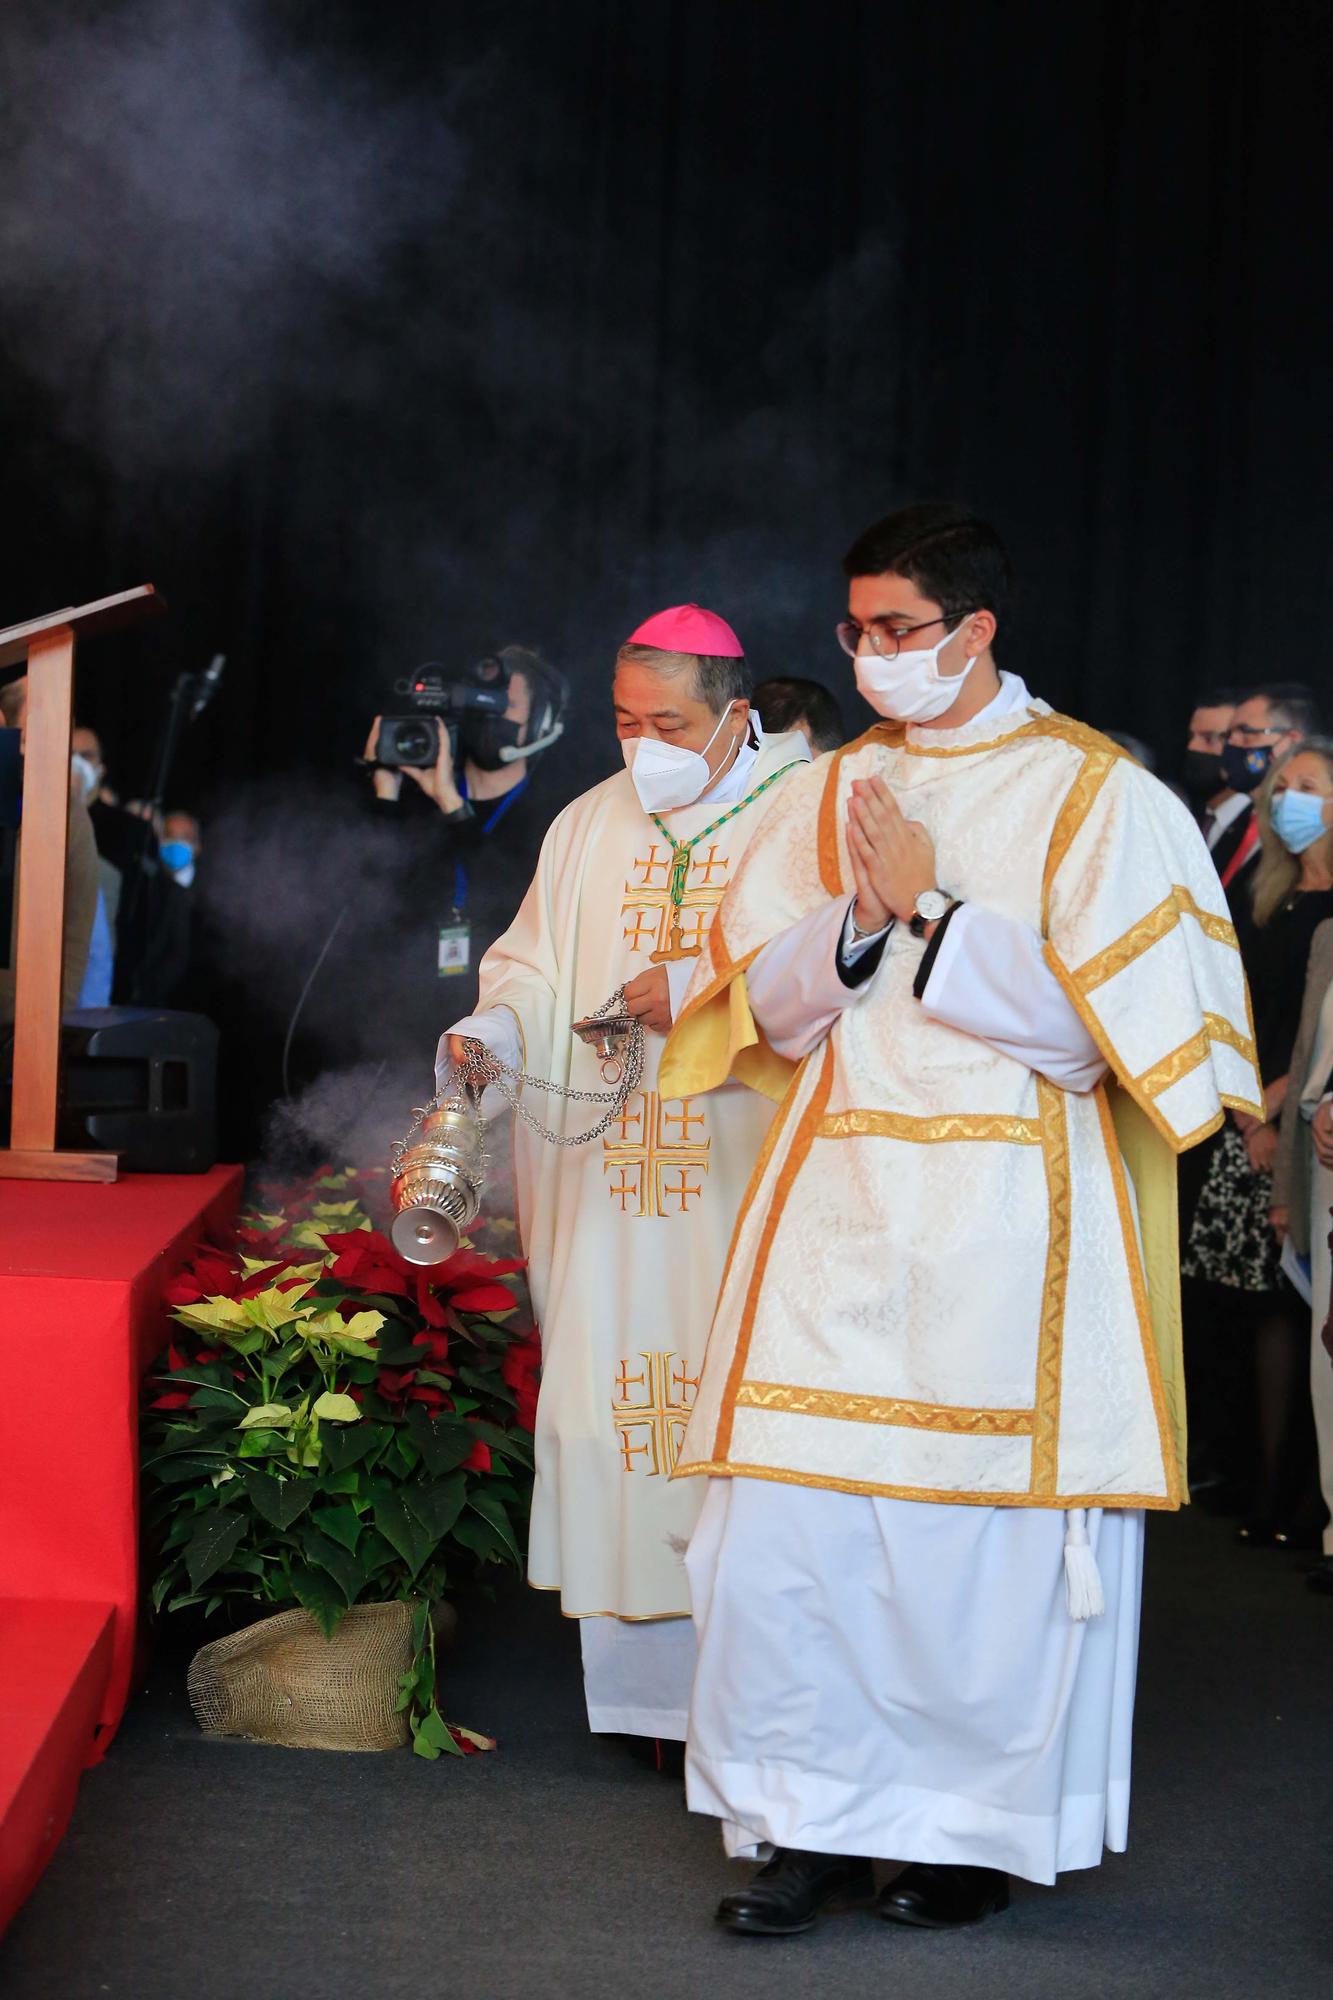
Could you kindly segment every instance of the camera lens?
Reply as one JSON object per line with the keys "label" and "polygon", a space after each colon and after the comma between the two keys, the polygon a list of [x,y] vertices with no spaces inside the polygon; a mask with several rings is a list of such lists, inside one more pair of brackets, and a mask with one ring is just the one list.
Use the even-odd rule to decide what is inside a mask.
{"label": "camera lens", "polygon": [[436,732],[423,722],[399,721],[395,729],[393,747],[395,762],[417,766],[434,765],[438,746]]}

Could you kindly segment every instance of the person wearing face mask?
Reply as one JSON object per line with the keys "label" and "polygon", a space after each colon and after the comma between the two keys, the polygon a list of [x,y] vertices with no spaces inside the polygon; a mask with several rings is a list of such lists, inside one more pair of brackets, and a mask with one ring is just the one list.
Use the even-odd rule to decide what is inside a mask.
{"label": "person wearing face mask", "polygon": [[[748,665],[734,630],[718,615],[688,603],[648,618],[617,651],[613,707],[625,767],[572,802],[551,824],[532,883],[512,924],[482,959],[479,1006],[441,1040],[437,1076],[443,1087],[463,1058],[463,1037],[475,1037],[509,1067],[583,1091],[606,1091],[595,1055],[571,1031],[618,990],[646,1030],[641,1084],[605,1134],[586,1145],[553,1145],[515,1123],[518,1209],[543,1354],[528,1568],[532,1586],[559,1593],[562,1611],[580,1622],[589,1728],[655,1743],[659,1769],[678,1764],[695,1649],[681,1551],[697,1515],[698,1491],[669,1479],[702,1364],[704,1342],[737,1206],[769,1121],[772,1106],[737,1085],[702,1104],[658,1089],[657,1066],[662,1044],[726,887],[767,808],[810,756],[803,736],[764,734],[750,706]],[[570,1139],[596,1120],[596,1106],[527,1093],[542,1120]]]}
{"label": "person wearing face mask", "polygon": [[1268,683],[1247,691],[1237,699],[1221,750],[1220,771],[1226,790],[1213,799],[1203,821],[1205,834],[1245,950],[1252,872],[1259,853],[1259,826],[1253,808],[1255,796],[1275,761],[1287,753],[1301,737],[1317,733],[1321,725],[1317,704],[1311,689],[1299,683]]}
{"label": "person wearing face mask", "polygon": [[707,1483],[687,1562],[699,1647],[686,1759],[689,1806],[720,1819],[727,1853],[765,1864],[716,1914],[733,1932],[771,1936],[807,1930],[834,1899],[871,1897],[874,1858],[909,1863],[878,1898],[882,1918],[931,1930],[979,1920],[1007,1906],[1011,1872],[1042,1883],[1125,1847],[1144,1510],[1179,1507],[1183,1492],[1174,1155],[1213,1130],[1228,1103],[1258,1108],[1241,961],[1218,880],[1189,809],[1106,737],[1052,710],[995,658],[1009,567],[995,530],[960,507],[923,504],[886,517],[858,539],[846,558],[849,615],[838,631],[860,691],[882,719],[858,740],[790,780],[750,844],[712,927],[658,1078],[663,1093],[704,1092],[738,1076],[781,1102],[738,1222],[677,1474]]}
{"label": "person wearing face mask", "polygon": [[1315,1482],[1315,1450],[1308,1384],[1308,1323],[1278,1274],[1281,1239],[1288,1225],[1286,1198],[1274,1193],[1272,1179],[1314,933],[1333,913],[1333,742],[1315,736],[1300,740],[1273,763],[1255,797],[1260,849],[1253,869],[1246,951],[1266,1120],[1234,1107],[1217,1141],[1182,1259],[1182,1274],[1225,1295],[1224,1307],[1243,1330],[1241,1396],[1254,1466],[1253,1488],[1236,1538],[1251,1548],[1294,1548],[1316,1544],[1320,1504]]}
{"label": "person wearing face mask", "polygon": [[1224,779],[1220,763],[1238,698],[1233,689],[1214,688],[1198,695],[1192,708],[1181,775],[1184,792],[1198,818],[1211,852],[1234,811],[1231,802],[1244,796],[1234,792]]}
{"label": "person wearing face mask", "polygon": [[199,822],[192,813],[172,810],[164,815],[159,846],[159,860],[178,887],[189,889],[194,884],[201,845],[201,830]]}
{"label": "person wearing face mask", "polygon": [[430,767],[381,767],[376,761],[381,717],[374,717],[362,760],[371,767],[370,817],[383,832],[376,859],[392,866],[392,878],[377,895],[394,979],[367,996],[367,1043],[397,1056],[437,1036],[442,1021],[474,1004],[480,957],[511,919],[515,882],[525,881],[533,870],[551,810],[544,769],[545,751],[561,738],[567,693],[562,676],[531,648],[510,645],[493,656],[508,698],[503,716],[467,712],[458,721],[456,753],[444,724],[432,717],[439,753]]}

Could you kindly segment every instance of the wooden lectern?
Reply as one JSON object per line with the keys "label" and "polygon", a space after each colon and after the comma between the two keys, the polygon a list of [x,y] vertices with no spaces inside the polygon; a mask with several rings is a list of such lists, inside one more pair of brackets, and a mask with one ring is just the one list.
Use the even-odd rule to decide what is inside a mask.
{"label": "wooden lectern", "polygon": [[15,972],[15,1043],[10,1147],[0,1150],[0,1179],[116,1180],[116,1154],[56,1150],[63,960],[66,857],[69,815],[74,653],[76,640],[128,625],[165,611],[165,603],[151,585],[143,586],[0,631],[0,669],[27,662],[28,687]]}

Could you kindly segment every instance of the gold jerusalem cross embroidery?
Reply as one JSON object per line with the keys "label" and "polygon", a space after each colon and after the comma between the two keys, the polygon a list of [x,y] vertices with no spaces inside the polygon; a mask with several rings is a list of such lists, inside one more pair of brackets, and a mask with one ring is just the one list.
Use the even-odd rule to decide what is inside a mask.
{"label": "gold jerusalem cross embroidery", "polygon": [[677,903],[669,886],[672,870],[671,852],[652,842],[645,857],[636,857],[632,867],[638,880],[625,883],[621,914],[624,924],[622,936],[636,955],[646,949],[651,962],[700,954],[711,916],[726,888],[727,856],[719,854],[716,842],[696,858],[690,886]]}
{"label": "gold jerusalem cross embroidery", "polygon": [[[780,768],[689,840],[678,842],[657,814],[650,815],[654,826],[668,845],[660,859],[656,842],[651,843],[647,859],[636,859],[633,865],[641,876],[637,886],[626,882],[621,917],[632,916],[635,923],[623,933],[633,952],[639,952],[656,928],[658,944],[648,954],[653,964],[701,955],[707,916],[722,898],[725,878],[714,885],[714,874],[725,877],[729,859],[719,856],[714,843],[705,854],[699,852],[703,843],[763,795],[794,763]],[[663,879],[660,887],[656,879],[659,871]]]}
{"label": "gold jerusalem cross embroidery", "polygon": [[611,1407],[625,1471],[645,1470],[651,1476],[674,1471],[699,1380],[688,1376],[684,1361],[671,1351],[640,1352],[643,1370],[632,1374],[629,1360],[620,1360]]}
{"label": "gold jerusalem cross embroidery", "polygon": [[692,1213],[692,1204],[703,1197],[703,1178],[708,1172],[711,1141],[706,1135],[705,1113],[693,1111],[693,1098],[663,1100],[657,1092],[635,1092],[614,1119],[604,1142],[604,1173],[612,1176],[608,1192],[622,1213],[640,1217]]}

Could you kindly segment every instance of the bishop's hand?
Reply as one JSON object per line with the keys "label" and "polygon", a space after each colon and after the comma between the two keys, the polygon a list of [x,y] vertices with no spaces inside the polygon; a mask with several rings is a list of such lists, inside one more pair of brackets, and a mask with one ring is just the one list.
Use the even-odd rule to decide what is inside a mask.
{"label": "bishop's hand", "polygon": [[494,1058],[478,1038],[451,1033],[447,1038],[449,1058],[460,1079],[476,1087],[491,1083],[499,1074],[499,1069]]}
{"label": "bishop's hand", "polygon": [[848,845],[857,892],[854,920],[861,931],[881,930],[891,917],[906,923],[914,914],[917,896],[937,886],[934,845],[924,825],[906,819],[887,785],[879,777],[852,781],[847,823]]}
{"label": "bishop's hand", "polygon": [[657,964],[624,984],[625,1012],[641,1021],[645,1028],[665,1035],[671,1027],[672,1017],[669,987],[665,965]]}

